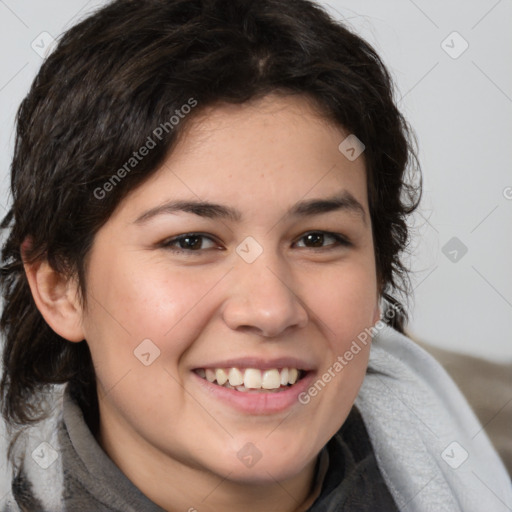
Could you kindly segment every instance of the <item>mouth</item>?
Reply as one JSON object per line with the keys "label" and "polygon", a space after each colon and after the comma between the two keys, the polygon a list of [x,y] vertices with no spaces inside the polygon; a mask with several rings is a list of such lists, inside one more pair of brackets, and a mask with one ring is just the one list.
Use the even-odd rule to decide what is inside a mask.
{"label": "mouth", "polygon": [[240,392],[253,394],[268,393],[278,393],[288,390],[299,382],[308,374],[307,370],[291,367],[262,369],[256,368],[244,368],[233,367],[229,368],[199,368],[194,371],[199,377],[217,386],[228,389]]}

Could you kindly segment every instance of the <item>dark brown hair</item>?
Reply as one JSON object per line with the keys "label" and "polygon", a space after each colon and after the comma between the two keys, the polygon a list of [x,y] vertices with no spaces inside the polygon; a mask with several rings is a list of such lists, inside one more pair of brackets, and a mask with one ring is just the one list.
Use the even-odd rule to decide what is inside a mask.
{"label": "dark brown hair", "polygon": [[[0,225],[9,231],[1,253],[0,282],[4,303],[0,326],[5,338],[0,395],[3,415],[12,425],[32,423],[44,416],[38,400],[51,385],[68,382],[86,414],[94,415],[96,404],[94,370],[86,341],[71,343],[60,337],[48,326],[35,305],[23,267],[20,245],[30,237],[31,243],[24,257],[29,262],[46,259],[52,267],[65,275],[77,277],[81,292],[80,299],[85,306],[87,257],[97,232],[128,193],[148,179],[176,144],[184,128],[203,109],[222,102],[240,104],[273,93],[307,96],[325,116],[355,135],[364,143],[369,201],[381,295],[397,312],[384,318],[402,332],[407,315],[399,299],[410,291],[407,270],[400,258],[409,241],[406,217],[417,207],[421,194],[421,173],[407,175],[419,170],[410,128],[396,107],[391,77],[373,48],[314,3],[306,0],[117,0],[102,8],[63,34],[54,52],[44,62],[18,112],[16,140],[11,169],[12,206]],[[138,149],[149,145],[148,136],[156,143],[143,158],[131,161]]]}

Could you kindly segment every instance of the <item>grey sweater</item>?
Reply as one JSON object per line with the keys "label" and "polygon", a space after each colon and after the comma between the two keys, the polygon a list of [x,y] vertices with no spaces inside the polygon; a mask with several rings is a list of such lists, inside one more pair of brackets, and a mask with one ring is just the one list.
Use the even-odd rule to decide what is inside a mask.
{"label": "grey sweater", "polygon": [[[85,422],[78,406],[66,391],[63,398],[63,415],[58,432],[58,451],[62,469],[60,488],[62,510],[77,512],[107,512],[112,510],[126,512],[164,512],[161,508],[149,500],[128,480],[96,442]],[[398,510],[379,471],[369,438],[358,410],[354,407],[341,429],[323,449],[318,460],[327,466],[322,482],[320,495],[307,511],[312,512],[324,512],[338,510],[361,512],[378,510],[382,512],[394,512]],[[3,507],[2,511],[9,512],[17,510],[38,511],[53,511],[50,505],[37,496],[35,490],[38,486],[21,466],[13,479],[13,495],[15,503]],[[49,448],[39,448],[32,456],[36,461],[51,460]],[[39,483],[51,475],[42,467]],[[317,463],[317,479],[319,469]]]}
{"label": "grey sweater", "polygon": [[[512,511],[512,486],[504,467],[471,410],[452,381],[436,361],[406,337],[387,327],[380,330],[372,344],[369,369],[354,408],[339,432],[325,446],[319,459],[328,462],[319,495],[309,512],[346,511],[422,511],[451,512]],[[103,451],[86,425],[80,409],[67,392],[56,393],[56,405],[52,416],[26,432],[16,444],[16,464],[14,468],[8,464],[4,455],[0,463],[0,508],[1,512],[34,511],[83,511],[162,512],[160,508],[138,490]]]}

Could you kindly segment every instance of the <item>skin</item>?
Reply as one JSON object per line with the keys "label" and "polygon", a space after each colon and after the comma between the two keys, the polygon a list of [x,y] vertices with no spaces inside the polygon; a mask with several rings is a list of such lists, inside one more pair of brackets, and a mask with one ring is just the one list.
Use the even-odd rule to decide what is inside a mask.
{"label": "skin", "polygon": [[[317,454],[346,420],[364,378],[369,356],[369,343],[306,406],[298,402],[284,412],[272,414],[246,414],[205,393],[190,370],[210,362],[251,355],[267,359],[291,355],[312,363],[320,377],[349,347],[358,334],[378,321],[380,313],[371,222],[368,208],[364,154],[351,163],[337,148],[348,133],[320,116],[305,98],[271,95],[254,103],[211,107],[188,125],[186,134],[156,174],[130,193],[98,232],[89,256],[87,308],[82,308],[77,298],[76,282],[57,275],[45,261],[25,267],[36,303],[49,325],[70,342],[87,339],[96,370],[100,410],[100,444],[117,465],[146,496],[166,510],[233,511],[299,511],[310,494]],[[239,210],[242,219],[208,218],[185,212],[158,215],[142,223],[134,222],[141,214],[165,202],[176,199],[209,201]],[[365,215],[351,208],[297,217],[284,216],[298,201],[326,199],[341,191],[349,192],[361,205]],[[161,243],[191,231],[210,235],[194,250]],[[261,255],[250,265],[237,254],[236,247],[249,235],[264,249]],[[135,358],[134,351],[148,337],[161,353],[148,367]],[[253,443],[263,456],[253,467],[244,467],[236,454],[247,442]],[[339,233],[351,243],[344,246],[326,234],[317,247],[304,235],[320,231]]]}

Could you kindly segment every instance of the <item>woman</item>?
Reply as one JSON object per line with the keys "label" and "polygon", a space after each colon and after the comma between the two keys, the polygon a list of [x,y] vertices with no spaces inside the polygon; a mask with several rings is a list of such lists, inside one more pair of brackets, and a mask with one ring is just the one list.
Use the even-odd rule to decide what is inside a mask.
{"label": "woman", "polygon": [[2,224],[10,231],[2,252],[4,309],[1,324],[5,336],[2,407],[9,430],[9,493],[3,510],[271,511],[376,510],[504,510],[512,504],[506,472],[479,425],[455,386],[435,362],[402,334],[406,316],[399,292],[407,292],[407,274],[400,258],[408,240],[406,218],[417,206],[421,190],[415,162],[408,126],[394,104],[390,77],[374,50],[312,3],[303,0],[209,1],[116,0],[68,31],[45,62],[19,112],[12,176],[13,205]]}

